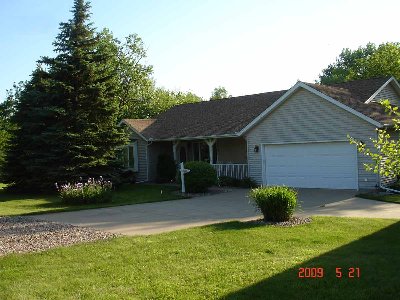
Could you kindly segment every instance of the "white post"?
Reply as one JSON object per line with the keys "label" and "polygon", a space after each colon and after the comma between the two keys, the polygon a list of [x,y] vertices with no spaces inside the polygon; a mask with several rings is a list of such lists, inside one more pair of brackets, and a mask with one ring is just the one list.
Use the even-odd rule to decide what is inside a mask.
{"label": "white post", "polygon": [[210,140],[205,140],[205,141],[207,144],[209,148],[209,152],[210,164],[213,164],[213,145],[215,144],[216,140],[214,139],[208,139]]}
{"label": "white post", "polygon": [[177,154],[177,149],[180,143],[179,141],[173,141],[173,158],[176,163],[178,161]]}
{"label": "white post", "polygon": [[190,170],[188,169],[184,169],[184,163],[182,162],[178,165],[180,165],[179,171],[180,169],[181,183],[181,192],[184,193],[186,192],[185,187],[185,183],[184,174],[190,172]]}

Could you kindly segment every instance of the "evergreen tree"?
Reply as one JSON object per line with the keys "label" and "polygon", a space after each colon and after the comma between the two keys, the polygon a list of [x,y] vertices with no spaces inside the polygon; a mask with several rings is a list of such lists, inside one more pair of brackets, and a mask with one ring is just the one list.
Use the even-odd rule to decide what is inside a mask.
{"label": "evergreen tree", "polygon": [[18,97],[20,91],[23,84],[21,81],[19,84],[14,84],[12,89],[6,91],[7,93],[6,99],[0,103],[0,181],[3,182],[3,177],[2,179],[3,172],[6,156],[7,151],[12,134],[13,130],[15,129],[15,125],[12,123],[11,118],[14,114],[16,109],[16,100]]}
{"label": "evergreen tree", "polygon": [[62,119],[64,112],[52,104],[50,78],[48,73],[39,66],[31,75],[31,80],[25,84],[23,88],[19,93],[15,112],[10,121],[17,126],[12,132],[12,136],[8,150],[7,161],[5,168],[5,178],[8,183],[14,183],[17,188],[27,190],[42,189],[49,186],[49,182],[54,182],[54,178],[59,172],[60,165],[58,163],[59,158],[63,151],[54,145],[62,144],[63,140],[58,133],[63,132],[62,124],[58,120]]}
{"label": "evergreen tree", "polygon": [[[19,187],[36,188],[39,183],[41,187],[50,187],[56,181],[74,179],[83,176],[89,176],[110,171],[116,148],[125,142],[125,135],[117,125],[118,106],[117,97],[118,80],[113,51],[108,44],[102,43],[90,20],[90,3],[83,0],[75,0],[72,12],[74,17],[67,22],[60,24],[60,32],[54,43],[56,58],[43,57],[40,62],[45,66],[45,70],[37,70],[23,92],[15,119],[18,128],[11,148],[7,170],[9,182],[13,182]],[[24,139],[28,134],[32,135],[27,146]]]}
{"label": "evergreen tree", "polygon": [[113,50],[107,44],[103,44],[89,21],[90,15],[89,11],[90,7],[89,3],[82,0],[74,0],[73,17],[68,23],[61,23],[61,31],[54,44],[58,54],[55,59],[45,59],[51,70],[59,95],[59,102],[64,104],[67,116],[66,123],[66,138],[70,146],[66,158],[66,169],[72,176],[86,176],[107,166],[114,156],[115,149],[124,142],[123,133],[116,127],[118,109],[117,105],[118,79]]}

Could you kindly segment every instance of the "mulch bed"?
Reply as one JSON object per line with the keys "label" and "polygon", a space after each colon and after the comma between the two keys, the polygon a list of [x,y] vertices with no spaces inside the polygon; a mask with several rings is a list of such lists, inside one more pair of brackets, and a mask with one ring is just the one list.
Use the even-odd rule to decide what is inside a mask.
{"label": "mulch bed", "polygon": [[6,255],[12,253],[22,253],[42,251],[57,247],[72,245],[78,243],[109,239],[117,236],[117,235],[88,228],[74,226],[69,224],[65,224],[34,219],[27,217],[15,216],[17,217],[0,217],[0,256]]}
{"label": "mulch bed", "polygon": [[264,221],[264,219],[261,219],[249,221],[250,223],[254,223],[258,225],[281,226],[279,227],[291,227],[306,224],[308,224],[312,222],[312,219],[309,217],[302,218],[300,217],[292,217],[289,221],[279,222],[274,222]]}
{"label": "mulch bed", "polygon": [[[214,195],[218,194],[223,193],[231,192],[233,190],[232,188],[224,187],[210,187],[207,192],[203,193],[186,193],[182,195],[189,197],[190,198],[196,197],[200,197]],[[178,193],[181,195],[183,194],[179,191]]]}

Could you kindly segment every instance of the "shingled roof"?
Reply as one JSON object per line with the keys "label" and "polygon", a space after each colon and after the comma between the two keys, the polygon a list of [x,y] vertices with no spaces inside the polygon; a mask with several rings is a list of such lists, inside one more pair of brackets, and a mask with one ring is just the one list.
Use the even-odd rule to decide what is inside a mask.
{"label": "shingled roof", "polygon": [[[186,104],[176,106],[161,114],[155,119],[142,120],[132,119],[125,119],[124,122],[133,128],[147,139],[161,140],[172,139],[211,137],[234,136],[244,128],[288,91],[286,90],[242,96],[212,101],[205,101],[196,103]],[[367,104],[363,103],[380,88],[390,78],[376,78],[374,79],[362,80],[330,85],[325,85],[306,83],[305,84],[314,89],[340,102],[382,124],[388,124],[391,120],[382,107],[378,104],[373,102]]]}
{"label": "shingled roof", "polygon": [[277,91],[275,92],[265,93],[246,96],[234,97],[225,99],[178,105],[159,115],[156,121],[150,126],[141,132],[146,138],[159,139],[169,139],[191,137],[198,137],[230,135],[234,135],[248,124],[268,107],[283,95],[287,91]]}
{"label": "shingled roof", "polygon": [[383,124],[387,124],[391,123],[391,119],[385,112],[384,108],[379,104],[375,102],[365,103],[380,87],[390,79],[390,77],[383,78],[376,78],[364,80],[357,80],[349,82],[329,85],[311,84],[307,82],[307,85],[328,96],[369,117],[374,120]]}
{"label": "shingled roof", "polygon": [[153,124],[156,120],[157,119],[124,119],[125,122],[132,127],[139,133],[141,133],[148,127]]}

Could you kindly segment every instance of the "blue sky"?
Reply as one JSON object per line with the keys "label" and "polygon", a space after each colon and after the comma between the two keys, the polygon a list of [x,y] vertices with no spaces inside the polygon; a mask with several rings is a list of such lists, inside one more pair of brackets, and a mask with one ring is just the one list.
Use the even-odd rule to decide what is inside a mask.
{"label": "blue sky", "polygon": [[[191,91],[208,99],[213,88],[222,84],[234,96],[284,89],[288,88],[298,80],[313,82],[324,67],[333,62],[343,48],[356,48],[369,42],[380,43],[388,41],[400,41],[399,18],[400,1],[389,0],[373,1],[351,1],[339,0],[335,1],[245,0],[238,1],[234,0],[144,0],[140,1],[124,0],[93,0],[92,5],[92,20],[98,29],[108,27],[119,39],[136,32],[142,38],[148,50],[147,63],[154,65],[154,78],[159,86],[174,90]],[[73,0],[0,0],[0,99],[4,99],[5,91],[15,82],[28,79],[40,56],[52,55],[52,43],[58,32],[58,24],[69,19]]]}

